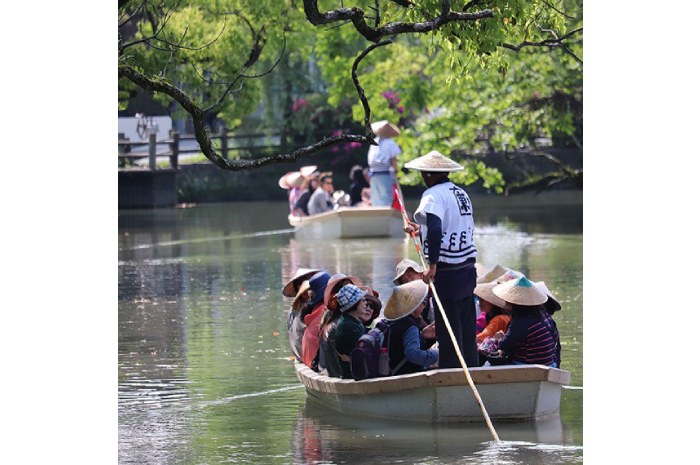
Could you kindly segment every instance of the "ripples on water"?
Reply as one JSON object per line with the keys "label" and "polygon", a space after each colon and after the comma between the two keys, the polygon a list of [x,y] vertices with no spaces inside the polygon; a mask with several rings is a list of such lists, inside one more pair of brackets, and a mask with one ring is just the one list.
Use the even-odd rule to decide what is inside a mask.
{"label": "ripples on water", "polygon": [[281,296],[280,288],[299,266],[317,266],[356,275],[380,291],[385,301],[396,262],[411,252],[406,243],[385,240],[306,243],[295,241],[283,220],[285,204],[279,204],[279,213],[258,214],[271,206],[247,205],[249,211],[230,204],[183,211],[120,212],[119,259],[119,380],[118,387],[119,463],[144,465],[222,463],[303,464],[307,463],[546,464],[582,463],[581,407],[582,403],[582,264],[580,235],[529,231],[510,222],[482,224],[476,236],[481,262],[491,265],[500,263],[544,280],[566,308],[555,316],[563,336],[564,363],[572,372],[572,387],[562,393],[562,415],[541,423],[494,424],[503,442],[494,445],[485,424],[442,426],[371,421],[340,417],[308,403],[289,358],[285,313],[290,302]]}

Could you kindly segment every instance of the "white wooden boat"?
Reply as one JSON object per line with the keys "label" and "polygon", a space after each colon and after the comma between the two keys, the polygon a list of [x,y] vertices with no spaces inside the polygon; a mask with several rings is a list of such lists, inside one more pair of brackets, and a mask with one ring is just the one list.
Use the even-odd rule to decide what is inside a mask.
{"label": "white wooden boat", "polygon": [[399,238],[406,237],[403,227],[403,220],[400,211],[389,207],[341,207],[337,209],[310,216],[301,216],[289,215],[288,219],[291,226],[295,227],[295,236],[300,239],[328,239],[374,237],[395,237]]}
{"label": "white wooden boat", "polygon": [[[350,379],[332,378],[315,372],[303,364],[295,361],[296,375],[306,389],[307,397],[327,407],[345,414],[391,419],[443,423],[484,421],[482,413],[469,386],[464,372],[461,368],[441,369],[403,375],[357,381]],[[491,420],[521,420],[542,419],[559,412],[562,386],[570,382],[570,372],[541,365],[510,365],[506,366],[480,367],[470,368],[469,371]]]}

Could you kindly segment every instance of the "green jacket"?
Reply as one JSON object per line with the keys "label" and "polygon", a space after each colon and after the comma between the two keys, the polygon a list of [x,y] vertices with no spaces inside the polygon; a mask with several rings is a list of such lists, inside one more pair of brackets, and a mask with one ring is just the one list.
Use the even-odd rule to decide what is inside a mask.
{"label": "green jacket", "polygon": [[[357,319],[344,313],[339,319],[335,331],[335,349],[338,354],[350,356],[351,351],[355,348],[358,340],[366,331],[366,327]],[[342,378],[352,378],[350,368],[350,363],[339,357],[339,361],[342,372]]]}

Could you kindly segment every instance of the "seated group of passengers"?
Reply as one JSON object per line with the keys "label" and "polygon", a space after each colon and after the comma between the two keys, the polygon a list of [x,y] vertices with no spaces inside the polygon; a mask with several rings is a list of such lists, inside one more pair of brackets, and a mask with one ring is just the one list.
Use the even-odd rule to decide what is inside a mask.
{"label": "seated group of passengers", "polygon": [[[332,377],[351,378],[351,353],[357,346],[358,340],[381,320],[382,327],[388,326],[388,339],[389,363],[392,374],[405,374],[436,367],[439,349],[435,347],[435,303],[429,287],[422,279],[424,268],[412,260],[404,259],[397,266],[392,291],[381,316],[382,305],[378,292],[363,284],[360,278],[343,274],[331,275],[327,270],[300,268],[283,289],[283,295],[294,298],[289,314],[288,325],[290,344],[297,359],[314,370]],[[540,364],[556,367],[560,365],[560,345],[558,331],[552,316],[561,307],[542,281],[533,283],[520,273],[508,270],[494,279],[493,271],[482,275],[475,291],[481,311],[476,337],[481,364]]]}
{"label": "seated group of passengers", "polygon": [[290,208],[290,213],[296,216],[306,216],[313,215],[334,209],[337,206],[371,206],[370,193],[366,170],[358,165],[353,166],[350,173],[351,184],[349,194],[334,189],[332,172],[319,172],[314,165],[302,167],[299,171],[289,172],[280,178],[279,183],[280,187],[287,189]]}
{"label": "seated group of passengers", "polygon": [[558,330],[552,315],[562,307],[543,282],[532,282],[521,273],[498,266],[479,277],[474,293],[478,300],[478,307],[481,311],[477,318],[477,341],[480,365],[491,364],[541,364],[559,368],[561,359],[561,346]]}

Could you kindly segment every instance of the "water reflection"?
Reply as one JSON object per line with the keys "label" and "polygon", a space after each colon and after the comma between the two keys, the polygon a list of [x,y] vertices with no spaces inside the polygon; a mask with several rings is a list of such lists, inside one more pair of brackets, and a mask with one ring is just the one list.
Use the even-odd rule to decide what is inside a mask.
{"label": "water reflection", "polygon": [[[119,462],[146,465],[204,463],[311,463],[318,457],[325,463],[365,463],[377,456],[376,463],[488,463],[495,458],[503,463],[577,463],[581,459],[583,390],[564,391],[559,422],[547,433],[546,425],[495,425],[507,447],[492,448],[489,431],[482,425],[442,427],[356,423],[307,408],[305,394],[295,376],[286,335],[285,313],[291,301],[281,296],[281,288],[299,266],[323,267],[334,273],[355,274],[379,291],[382,299],[388,298],[396,262],[405,257],[418,260],[412,243],[399,239],[384,239],[313,242],[297,241],[286,223],[285,204],[247,203],[164,210],[119,212],[118,297],[119,327],[118,380]],[[543,279],[565,308],[555,316],[562,338],[562,365],[572,373],[571,385],[582,387],[582,236],[577,221],[565,233],[547,230],[548,207],[541,207],[531,218],[514,221],[513,209],[481,203],[475,238],[481,263],[500,264],[524,271],[534,279]],[[568,227],[566,216],[556,218],[560,232]],[[304,444],[303,429],[308,430],[311,442]],[[579,219],[581,210],[579,205],[570,214]]]}
{"label": "water reflection", "polygon": [[465,424],[459,425],[427,424],[370,419],[340,415],[308,400],[306,405],[299,410],[292,439],[293,463],[366,463],[370,464],[405,463],[408,456],[413,463],[491,464],[495,463],[528,464],[575,463],[582,460],[582,448],[568,445],[572,439],[559,415],[538,421],[511,423],[495,423],[501,442],[496,444],[484,424]]}

